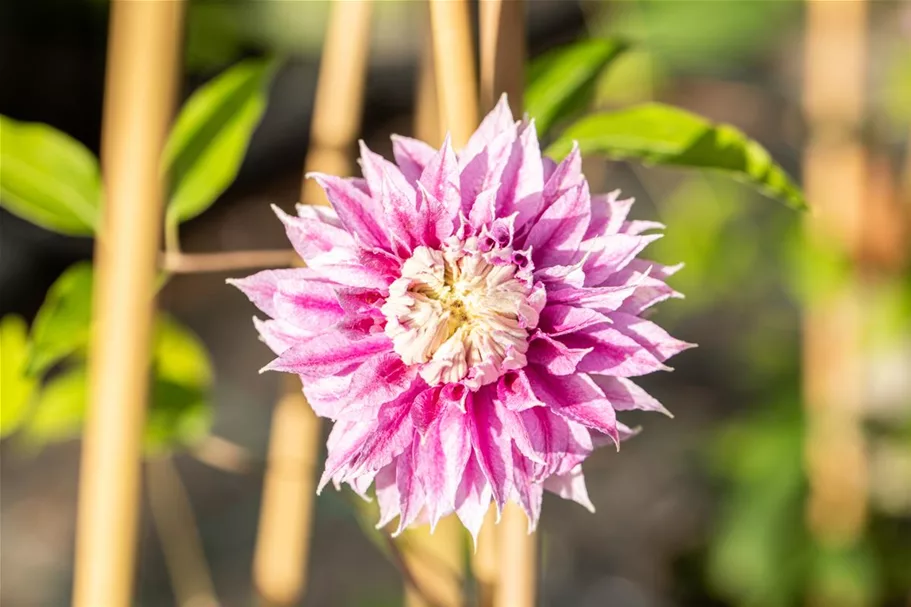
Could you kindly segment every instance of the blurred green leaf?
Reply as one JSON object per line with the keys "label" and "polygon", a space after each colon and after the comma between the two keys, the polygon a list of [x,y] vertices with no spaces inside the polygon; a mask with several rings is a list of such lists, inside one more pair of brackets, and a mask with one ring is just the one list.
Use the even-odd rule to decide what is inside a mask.
{"label": "blurred green leaf", "polygon": [[712,449],[712,466],[730,482],[709,550],[706,564],[709,581],[717,592],[735,604],[759,607],[783,607],[796,604],[810,562],[809,539],[803,527],[803,505],[805,482],[802,466],[802,448],[803,424],[794,403],[786,407],[771,407],[730,425],[721,432]]}
{"label": "blurred green leaf", "polygon": [[67,269],[50,288],[32,326],[31,341],[26,371],[33,376],[40,375],[64,358],[84,348],[87,344],[91,319],[91,299],[93,279],[93,268],[89,262],[80,262]]}
{"label": "blurred green leaf", "polygon": [[16,431],[25,418],[36,383],[35,379],[25,375],[25,363],[28,345],[27,334],[28,329],[24,320],[19,316],[9,315],[0,319],[0,387],[0,437],[4,437]]}
{"label": "blurred green leaf", "polygon": [[570,117],[575,113],[588,107],[591,103],[599,76],[627,47],[626,43],[618,39],[587,39],[548,52],[530,63],[526,74],[525,111],[535,119],[539,135],[544,136],[556,122]]}
{"label": "blurred green leaf", "polygon": [[65,134],[45,124],[37,123],[22,123],[0,115],[0,203],[12,213],[44,228],[70,235],[85,236],[94,234],[100,213],[102,190],[98,162],[94,155],[79,142]]}
{"label": "blurred green leaf", "polygon": [[792,292],[802,302],[811,302],[819,298],[828,296],[842,287],[852,274],[853,264],[847,251],[834,240],[825,241],[808,237],[805,231],[795,228],[784,243],[790,272],[786,277]]}
{"label": "blurred green leaf", "polygon": [[731,126],[715,125],[692,113],[663,104],[649,103],[618,111],[593,114],[581,119],[569,127],[548,150],[548,154],[560,158],[570,151],[574,140],[578,142],[583,153],[599,153],[617,159],[635,159],[648,163],[717,170],[750,184],[769,197],[776,199],[795,209],[805,209],[807,205],[802,193],[762,146]]}
{"label": "blurred green leaf", "polygon": [[267,60],[246,60],[227,70],[195,92],[182,108],[165,147],[164,156],[172,186],[166,218],[169,224],[174,225],[192,218],[206,210],[235,178],[243,160],[252,134],[260,120],[267,102],[267,89],[275,68],[275,62]]}
{"label": "blurred green leaf", "polygon": [[809,591],[814,603],[835,607],[853,607],[878,604],[878,596],[880,572],[876,557],[870,547],[863,542],[855,545],[834,547],[818,547],[814,558]]}
{"label": "blurred green leaf", "polygon": [[[212,420],[210,393],[212,382],[212,370],[207,351],[198,338],[185,327],[166,315],[160,315],[156,321],[154,341],[151,393],[144,437],[146,454],[158,454],[168,450],[191,445],[209,433]],[[25,424],[25,439],[34,447],[75,437],[81,432],[86,408],[86,371],[84,365],[80,364],[52,378],[41,391],[32,415]]]}
{"label": "blurred green leaf", "polygon": [[145,443],[147,452],[156,453],[170,449],[193,444],[208,434],[212,420],[210,397],[213,375],[208,352],[199,339],[187,328],[166,315],[160,315],[156,323],[153,362],[155,381],[152,391],[151,406],[147,420]]}
{"label": "blurred green leaf", "polygon": [[657,60],[673,71],[695,73],[702,76],[740,70],[758,58],[762,58],[780,46],[782,38],[797,31],[800,21],[801,3],[794,0],[760,1],[726,0],[702,1],[637,0],[633,2],[612,3],[607,10],[603,10],[594,27],[595,32],[621,35],[640,43],[656,56]]}
{"label": "blurred green leaf", "polygon": [[87,374],[84,365],[79,365],[59,374],[48,381],[39,394],[31,415],[23,427],[23,431],[25,442],[33,447],[40,447],[46,444],[75,438],[80,434],[85,414],[87,399]]}

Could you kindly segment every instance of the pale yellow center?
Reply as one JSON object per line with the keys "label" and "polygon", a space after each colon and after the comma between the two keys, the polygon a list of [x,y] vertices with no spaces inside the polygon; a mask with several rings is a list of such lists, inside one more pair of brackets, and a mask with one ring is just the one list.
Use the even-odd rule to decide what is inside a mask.
{"label": "pale yellow center", "polygon": [[395,350],[406,364],[421,364],[420,374],[430,386],[462,381],[470,389],[493,382],[507,370],[523,367],[526,363],[528,325],[537,325],[537,311],[527,302],[531,289],[528,280],[515,277],[518,269],[512,262],[496,263],[492,255],[478,251],[476,240],[472,238],[465,242],[450,242],[441,251],[419,246],[403,265],[401,277],[390,285],[390,294],[382,309],[387,321],[385,332],[393,341]]}

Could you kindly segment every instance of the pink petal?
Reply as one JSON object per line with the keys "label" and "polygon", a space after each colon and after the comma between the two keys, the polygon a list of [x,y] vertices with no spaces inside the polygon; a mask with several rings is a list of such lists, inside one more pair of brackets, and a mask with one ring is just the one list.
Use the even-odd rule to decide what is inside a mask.
{"label": "pink petal", "polygon": [[663,229],[667,226],[659,222],[639,220],[635,220],[623,223],[620,229],[620,233],[635,235],[639,235],[647,231],[657,229]]}
{"label": "pink petal", "polygon": [[618,376],[637,376],[659,371],[665,371],[670,369],[638,342],[612,325],[597,325],[582,331],[566,335],[562,339],[567,345],[577,348],[593,348],[592,352],[581,361],[577,369],[582,372]]}
{"label": "pink petal", "polygon": [[576,375],[556,376],[550,375],[536,367],[530,367],[529,376],[532,387],[541,399],[551,405],[551,410],[563,417],[613,437],[619,443],[616,426],[616,414],[598,386],[589,378],[583,374]]}
{"label": "pink petal", "polygon": [[315,332],[323,331],[341,321],[345,315],[337,300],[335,287],[330,283],[319,280],[308,279],[298,275],[279,280],[274,298],[274,316],[304,330]]}
{"label": "pink petal", "polygon": [[418,181],[417,208],[418,216],[422,218],[421,226],[419,230],[418,243],[437,249],[443,241],[454,233],[454,218],[458,213],[459,209],[453,214],[444,204],[425,188],[422,183]]}
{"label": "pink petal", "polygon": [[491,503],[491,488],[474,455],[468,460],[457,491],[455,501],[455,510],[457,515],[471,535],[476,547],[478,533]]}
{"label": "pink petal", "polygon": [[527,358],[529,362],[539,365],[554,375],[568,375],[576,372],[576,368],[585,356],[591,352],[593,348],[571,348],[544,333],[538,332],[531,338]]}
{"label": "pink petal", "polygon": [[[433,156],[421,175],[419,183],[424,186],[434,199],[440,202],[446,217],[452,222],[458,215],[461,208],[460,173],[457,159],[451,145],[450,138],[447,136],[440,150]],[[451,232],[439,237],[441,241],[450,236]]]}
{"label": "pink petal", "polygon": [[407,180],[413,184],[419,179],[425,168],[437,152],[433,147],[422,141],[408,137],[393,134],[391,138],[394,158],[401,171]]}
{"label": "pink petal", "polygon": [[509,371],[500,378],[497,383],[497,397],[507,409],[518,412],[533,407],[546,405],[536,397],[530,385],[527,377],[524,371],[519,370],[517,371]]}
{"label": "pink petal", "polygon": [[315,277],[316,273],[304,269],[290,268],[289,269],[265,270],[241,279],[228,279],[226,282],[242,291],[256,307],[271,317],[276,317],[273,301],[279,280],[295,277]]}
{"label": "pink petal", "polygon": [[549,335],[555,337],[583,330],[592,326],[611,322],[609,317],[593,309],[561,304],[548,305],[541,313],[538,328]]}
{"label": "pink petal", "polygon": [[581,245],[583,236],[590,220],[590,199],[587,181],[568,191],[547,208],[531,229],[524,245],[533,248],[535,264],[539,266],[560,265],[570,261]]}
{"label": "pink petal", "polygon": [[586,239],[597,237],[608,234],[614,234],[618,233],[634,202],[633,198],[619,200],[620,190],[616,190],[607,194],[592,196],[591,202],[592,206],[592,220],[585,235]]}
{"label": "pink petal", "polygon": [[504,93],[492,111],[485,116],[478,128],[469,139],[460,155],[460,162],[463,167],[474,158],[477,154],[490,147],[493,141],[503,132],[515,128],[515,122],[505,94]]}
{"label": "pink petal", "polygon": [[482,150],[466,162],[466,158],[464,154],[460,157],[461,172],[460,177],[460,188],[462,200],[462,211],[467,217],[473,207],[476,199],[480,192],[499,186],[504,169],[509,159],[513,144],[517,136],[515,124],[511,124],[510,128],[502,132],[493,140],[489,146]]}
{"label": "pink petal", "polygon": [[383,405],[394,400],[413,387],[417,377],[416,369],[405,365],[397,354],[388,353],[368,358],[351,375],[350,382],[344,395],[339,395],[348,405],[341,414],[346,417],[372,415]]}
{"label": "pink petal", "polygon": [[524,423],[524,418],[518,413],[507,408],[500,401],[495,401],[496,414],[502,425],[505,436],[513,441],[521,454],[539,464],[545,465],[547,454],[539,451],[540,442],[539,437],[530,435],[529,427]]}
{"label": "pink petal", "polygon": [[546,463],[537,480],[564,469],[568,469],[585,459],[594,450],[589,432],[580,424],[561,417],[542,407],[528,409],[519,413],[522,422],[525,426],[531,444],[524,446],[530,450],[522,453],[531,460],[542,460]]}
{"label": "pink petal", "polygon": [[518,502],[525,511],[528,518],[528,532],[532,533],[536,527],[540,516],[543,497],[543,486],[534,480],[535,475],[533,463],[521,455],[517,449],[513,446],[513,456],[514,466],[513,473],[515,492],[518,498]]}
{"label": "pink petal", "polygon": [[659,412],[669,416],[674,417],[663,406],[660,402],[630,380],[622,377],[601,376],[600,375],[592,378],[602,390],[614,409],[618,411],[634,410],[651,411]]}
{"label": "pink petal", "polygon": [[493,390],[488,387],[484,387],[469,396],[469,429],[474,453],[479,466],[490,483],[492,494],[499,512],[509,495],[511,482],[509,471],[511,467],[511,459],[510,442],[496,413],[492,395]]}
{"label": "pink petal", "polygon": [[495,215],[495,207],[499,184],[494,184],[494,186],[481,192],[477,195],[469,212],[469,223],[474,227],[478,229],[493,222]]}
{"label": "pink petal", "polygon": [[583,249],[591,252],[584,265],[586,276],[586,284],[590,286],[599,285],[610,279],[611,275],[623,269],[649,244],[661,238],[661,234],[642,236],[637,236],[622,234],[616,234],[602,237],[583,243]]}
{"label": "pink petal", "polygon": [[253,319],[254,325],[262,340],[275,354],[280,354],[295,344],[302,339],[313,336],[313,332],[305,331],[281,320],[268,320],[264,321],[255,317]]}
{"label": "pink petal", "polygon": [[366,246],[374,248],[389,249],[390,242],[383,228],[383,209],[381,204],[368,194],[352,184],[352,180],[319,173],[308,173],[307,177],[315,180],[325,192],[328,199],[339,218],[349,233],[357,234]]}
{"label": "pink petal", "polygon": [[554,291],[548,293],[548,305],[567,304],[593,309],[602,313],[611,312],[619,308],[624,302],[629,297],[635,292],[636,285],[617,286],[576,288],[567,288]]}
{"label": "pink petal", "polygon": [[582,469],[580,464],[567,474],[552,476],[545,480],[543,485],[545,489],[554,493],[562,498],[571,500],[580,504],[594,514],[595,508],[589,499]]}
{"label": "pink petal", "polygon": [[415,521],[423,505],[423,495],[419,481],[416,477],[414,464],[411,451],[406,449],[398,456],[396,468],[396,483],[399,495],[400,505],[400,518],[398,528],[392,535],[396,537]]}
{"label": "pink petal", "polygon": [[287,214],[274,205],[273,210],[285,226],[288,238],[297,253],[308,263],[319,256],[339,247],[353,249],[355,245],[350,235],[342,229],[331,225],[319,219],[315,215],[308,217],[295,217]]}
{"label": "pink petal", "polygon": [[497,215],[503,217],[517,212],[516,226],[523,226],[538,215],[542,207],[543,169],[539,145],[533,119],[513,143],[511,153],[501,175],[497,203]]}
{"label": "pink petal", "polygon": [[441,408],[440,393],[442,389],[438,386],[432,388],[426,389],[417,396],[411,408],[411,417],[416,430],[423,435],[437,418]]}
{"label": "pink petal", "polygon": [[400,514],[400,503],[396,471],[397,465],[394,461],[377,472],[375,479],[375,490],[380,513],[380,518],[375,528],[379,529],[385,526]]}
{"label": "pink petal", "polygon": [[373,432],[375,428],[375,422],[368,420],[339,421],[333,425],[327,443],[327,456],[323,474],[318,484],[317,493],[318,495],[330,480],[349,468],[352,461],[360,451],[363,443]]}
{"label": "pink petal", "polygon": [[422,440],[414,442],[414,457],[416,470],[424,495],[432,530],[441,517],[452,510],[458,486],[471,451],[471,446],[463,414],[455,407],[447,406],[431,425]]}
{"label": "pink petal", "polygon": [[572,150],[559,165],[556,165],[553,171],[548,177],[544,186],[542,195],[544,205],[549,206],[571,189],[578,187],[584,179],[582,172],[581,155],[579,151],[578,144],[574,142]]}
{"label": "pink petal", "polygon": [[663,329],[655,323],[621,312],[612,312],[610,316],[617,330],[633,339],[644,347],[656,358],[662,362],[675,355],[685,350],[695,347],[695,344],[682,341],[672,337]]}
{"label": "pink petal", "polygon": [[310,337],[302,340],[284,352],[264,369],[293,373],[306,377],[313,377],[337,373],[352,365],[358,364],[378,354],[392,351],[392,341],[384,334],[373,335],[360,340],[351,341],[339,333],[333,332]]}
{"label": "pink petal", "polygon": [[406,449],[410,448],[415,436],[414,428],[409,415],[410,406],[417,394],[417,389],[412,388],[393,401],[383,406],[378,415],[376,423],[376,429],[361,444],[361,448],[355,457],[350,462],[351,470],[350,475],[354,476],[383,468]]}

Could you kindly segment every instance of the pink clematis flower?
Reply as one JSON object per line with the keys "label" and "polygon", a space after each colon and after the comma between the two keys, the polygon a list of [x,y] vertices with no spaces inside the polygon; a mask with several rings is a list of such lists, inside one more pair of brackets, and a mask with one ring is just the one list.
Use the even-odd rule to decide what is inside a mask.
{"label": "pink clematis flower", "polygon": [[397,533],[414,523],[435,523],[452,511],[476,535],[492,500],[498,509],[512,499],[526,510],[532,530],[538,521],[545,489],[592,509],[580,465],[596,446],[630,437],[635,432],[618,421],[615,412],[634,409],[665,412],[663,406],[627,378],[664,369],[666,359],[689,347],[641,316],[653,304],[679,295],[663,281],[677,269],[636,258],[658,235],[644,233],[662,225],[625,219],[633,200],[620,200],[617,193],[591,196],[576,148],[559,165],[541,155],[534,122],[515,122],[504,97],[458,154],[447,140],[439,150],[411,138],[393,137],[395,164],[361,146],[362,179],[312,174],[326,192],[333,209],[299,205],[296,217],[276,210],[307,269],[270,270],[233,282],[271,319],[255,321],[260,336],[279,355],[266,369],[298,374],[314,412],[333,421],[325,470],[319,485],[347,483],[363,497],[374,483],[383,526],[399,516]]}

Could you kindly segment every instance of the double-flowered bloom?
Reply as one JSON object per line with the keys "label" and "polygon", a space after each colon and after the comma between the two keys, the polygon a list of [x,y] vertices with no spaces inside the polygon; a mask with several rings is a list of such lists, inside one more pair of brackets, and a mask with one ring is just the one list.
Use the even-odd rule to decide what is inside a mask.
{"label": "double-flowered bloom", "polygon": [[665,411],[660,404],[627,378],[669,368],[663,362],[688,346],[641,316],[653,304],[678,294],[663,281],[676,269],[636,258],[658,235],[645,233],[663,226],[652,222],[625,220],[632,200],[621,200],[616,193],[591,196],[576,148],[559,165],[541,154],[533,122],[515,122],[504,97],[458,155],[447,140],[440,150],[406,137],[393,137],[394,164],[361,146],[362,179],[312,174],[324,189],[333,209],[299,205],[297,217],[277,212],[307,268],[265,271],[235,283],[270,319],[255,320],[259,333],[279,357],[265,368],[300,375],[309,402],[318,415],[334,420],[321,485],[346,483],[363,496],[374,483],[383,526],[398,516],[398,530],[454,512],[474,535],[493,500],[499,510],[510,499],[524,507],[532,527],[538,522],[544,489],[591,508],[580,465],[596,446],[630,437],[634,432],[616,419],[617,410]]}

